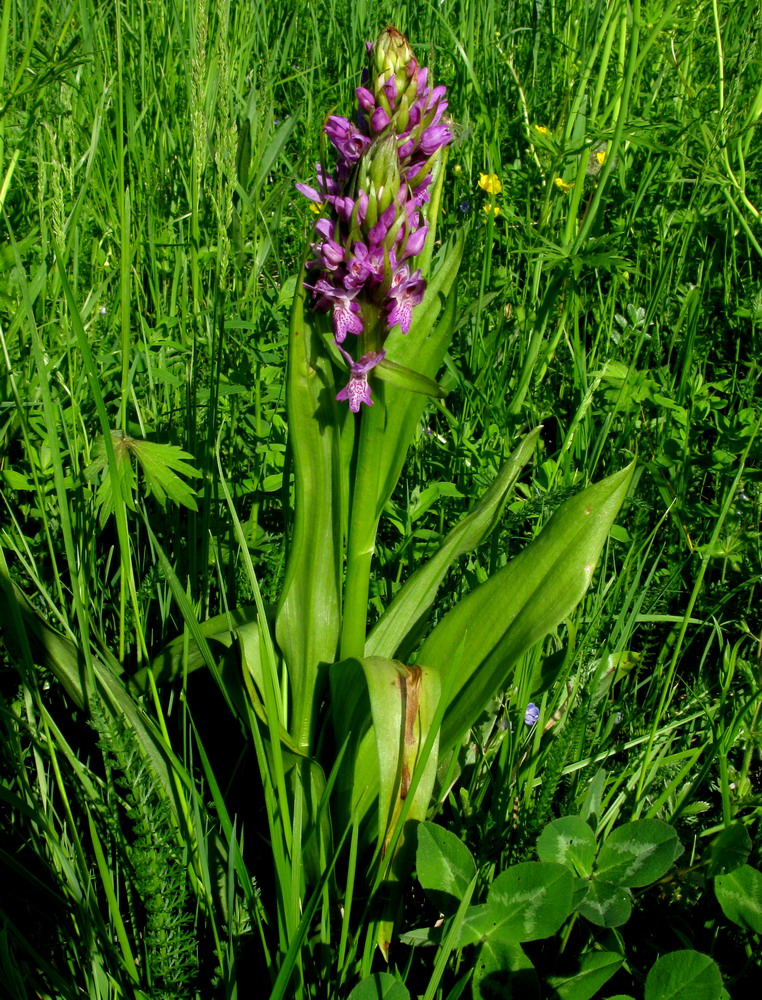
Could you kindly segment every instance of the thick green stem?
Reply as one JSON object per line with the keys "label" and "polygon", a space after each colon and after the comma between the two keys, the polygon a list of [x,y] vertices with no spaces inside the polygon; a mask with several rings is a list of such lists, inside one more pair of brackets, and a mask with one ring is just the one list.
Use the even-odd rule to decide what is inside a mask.
{"label": "thick green stem", "polygon": [[377,526],[380,515],[379,498],[380,457],[387,416],[383,382],[376,381],[373,387],[374,405],[363,410],[359,437],[356,470],[349,517],[349,533],[347,551],[347,564],[344,591],[341,642],[341,659],[364,656],[370,576]]}

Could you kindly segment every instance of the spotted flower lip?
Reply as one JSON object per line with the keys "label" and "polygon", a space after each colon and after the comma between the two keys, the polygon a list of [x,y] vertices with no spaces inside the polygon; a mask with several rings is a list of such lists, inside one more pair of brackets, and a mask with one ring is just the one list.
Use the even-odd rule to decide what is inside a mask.
{"label": "spotted flower lip", "polygon": [[354,361],[351,355],[337,343],[336,345],[348,363],[350,370],[349,382],[336,396],[337,401],[347,401],[351,412],[358,413],[363,402],[369,406],[373,405],[368,377],[368,373],[386,356],[386,350],[365,353],[358,361]]}
{"label": "spotted flower lip", "polygon": [[392,284],[389,290],[388,321],[390,328],[399,324],[402,334],[407,334],[410,328],[413,307],[421,302],[424,294],[425,284],[421,276],[420,268],[410,276],[408,264],[403,262],[392,277]]}
{"label": "spotted flower lip", "polygon": [[306,263],[312,274],[307,283],[316,308],[331,313],[335,342],[342,346],[350,333],[358,337],[357,361],[340,345],[340,349],[350,365],[350,381],[337,398],[348,401],[352,412],[359,412],[361,403],[372,404],[367,376],[383,354],[383,344],[390,331],[398,326],[404,335],[411,329],[414,308],[423,300],[426,285],[420,268],[415,269],[415,259],[424,251],[430,228],[425,216],[437,161],[453,137],[446,117],[446,87],[431,85],[428,70],[417,63],[406,37],[390,25],[369,48],[369,65],[361,86],[355,90],[358,108],[356,119],[330,114],[323,130],[336,151],[336,164],[332,173],[318,165],[316,184],[295,185],[322,215],[315,225],[314,256]]}
{"label": "spotted flower lip", "polygon": [[333,305],[333,325],[336,341],[340,344],[345,340],[347,333],[362,334],[363,326],[359,313],[359,304],[353,300],[360,289],[335,288],[327,279],[321,278],[315,283],[314,290],[320,297],[317,304],[319,308]]}

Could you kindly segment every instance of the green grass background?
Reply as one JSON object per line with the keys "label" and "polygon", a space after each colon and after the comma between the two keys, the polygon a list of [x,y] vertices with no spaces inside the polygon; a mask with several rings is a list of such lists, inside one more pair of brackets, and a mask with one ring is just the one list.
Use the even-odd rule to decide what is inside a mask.
{"label": "green grass background", "polygon": [[[326,114],[350,114],[368,39],[393,22],[447,90],[457,138],[449,152],[441,236],[466,227],[457,334],[442,377],[450,396],[429,409],[381,528],[372,601],[376,612],[492,480],[522,432],[542,422],[542,443],[498,532],[447,580],[441,611],[512,556],[571,491],[638,458],[637,479],[585,602],[544,646],[527,655],[523,677],[543,655],[566,656],[559,680],[543,697],[541,726],[524,733],[522,691],[507,692],[474,739],[464,781],[444,805],[440,820],[466,840],[487,874],[531,855],[533,839],[548,819],[572,810],[599,766],[607,768],[604,825],[654,815],[678,825],[692,864],[716,832],[735,821],[757,830],[760,807],[760,427],[762,14],[751,0],[534,0],[410,2],[183,2],[8,0],[0,23],[0,549],[6,619],[25,612],[19,593],[63,638],[82,677],[100,657],[131,678],[188,625],[254,601],[254,586],[221,482],[228,488],[264,600],[277,599],[290,516],[283,378],[289,307],[313,217],[292,185],[313,177]],[[124,724],[93,712],[88,723],[39,651],[6,641],[0,675],[2,862],[7,873],[0,894],[0,969],[12,997],[244,996],[252,979],[273,982],[273,995],[345,996],[367,964],[333,928],[327,903],[309,927],[280,925],[273,900],[292,891],[273,879],[254,757],[245,730],[233,725],[206,668],[145,695],[140,703],[175,751],[167,773],[184,789],[185,815],[171,815]],[[660,947],[696,946],[717,958],[731,993],[751,982],[760,940],[730,925],[698,877],[644,897],[630,935],[630,978],[619,991],[637,991]],[[413,992],[431,987],[432,954],[402,950],[395,969]],[[122,461],[132,454],[137,480],[115,496],[101,438],[110,432]],[[448,997],[468,967],[467,952],[426,995]],[[497,174],[503,190],[490,196],[477,184],[481,174]],[[292,946],[290,987],[277,979]],[[138,457],[142,439],[168,447]]]}

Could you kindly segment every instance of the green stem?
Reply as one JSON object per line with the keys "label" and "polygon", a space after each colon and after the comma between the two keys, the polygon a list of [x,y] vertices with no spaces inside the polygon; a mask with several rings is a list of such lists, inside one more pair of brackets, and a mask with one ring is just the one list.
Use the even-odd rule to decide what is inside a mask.
{"label": "green stem", "polygon": [[342,659],[363,656],[365,648],[370,572],[380,511],[378,504],[381,448],[387,415],[383,383],[377,380],[373,387],[374,405],[362,413],[353,493],[351,501],[340,653]]}

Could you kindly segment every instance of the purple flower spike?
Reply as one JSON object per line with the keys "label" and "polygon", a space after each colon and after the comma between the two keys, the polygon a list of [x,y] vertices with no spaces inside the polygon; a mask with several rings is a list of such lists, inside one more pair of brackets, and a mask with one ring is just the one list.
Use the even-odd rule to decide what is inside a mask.
{"label": "purple flower spike", "polygon": [[[296,185],[322,216],[314,227],[313,258],[307,265],[316,272],[308,286],[316,308],[331,314],[335,340],[340,346],[350,333],[363,336],[355,353],[363,356],[356,363],[344,352],[350,366],[350,381],[338,398],[349,400],[352,411],[359,412],[362,403],[371,405],[367,374],[383,355],[379,351],[389,330],[398,325],[404,335],[411,329],[413,308],[422,301],[426,282],[413,262],[424,252],[429,230],[420,210],[429,201],[436,165],[442,151],[453,139],[450,121],[444,116],[447,108],[446,87],[433,85],[428,69],[419,65],[405,36],[389,25],[368,48],[370,59],[356,90],[357,118],[330,114],[325,123],[325,133],[337,152],[332,172],[318,164],[316,182]],[[370,339],[363,328],[374,329],[381,318],[386,329]]]}
{"label": "purple flower spike", "polygon": [[412,309],[422,301],[425,288],[425,283],[421,276],[420,268],[410,277],[408,264],[403,263],[395,271],[388,294],[389,301],[387,306],[388,312],[387,322],[390,329],[399,324],[402,333],[406,335],[409,331],[412,317]]}
{"label": "purple flower spike", "polygon": [[337,346],[347,361],[350,367],[350,373],[349,382],[336,396],[337,401],[348,401],[350,412],[355,413],[359,412],[362,402],[369,406],[373,405],[368,378],[368,373],[385,357],[386,353],[383,349],[377,352],[369,352],[362,356],[358,362],[354,361],[349,353],[344,350],[337,341]]}

